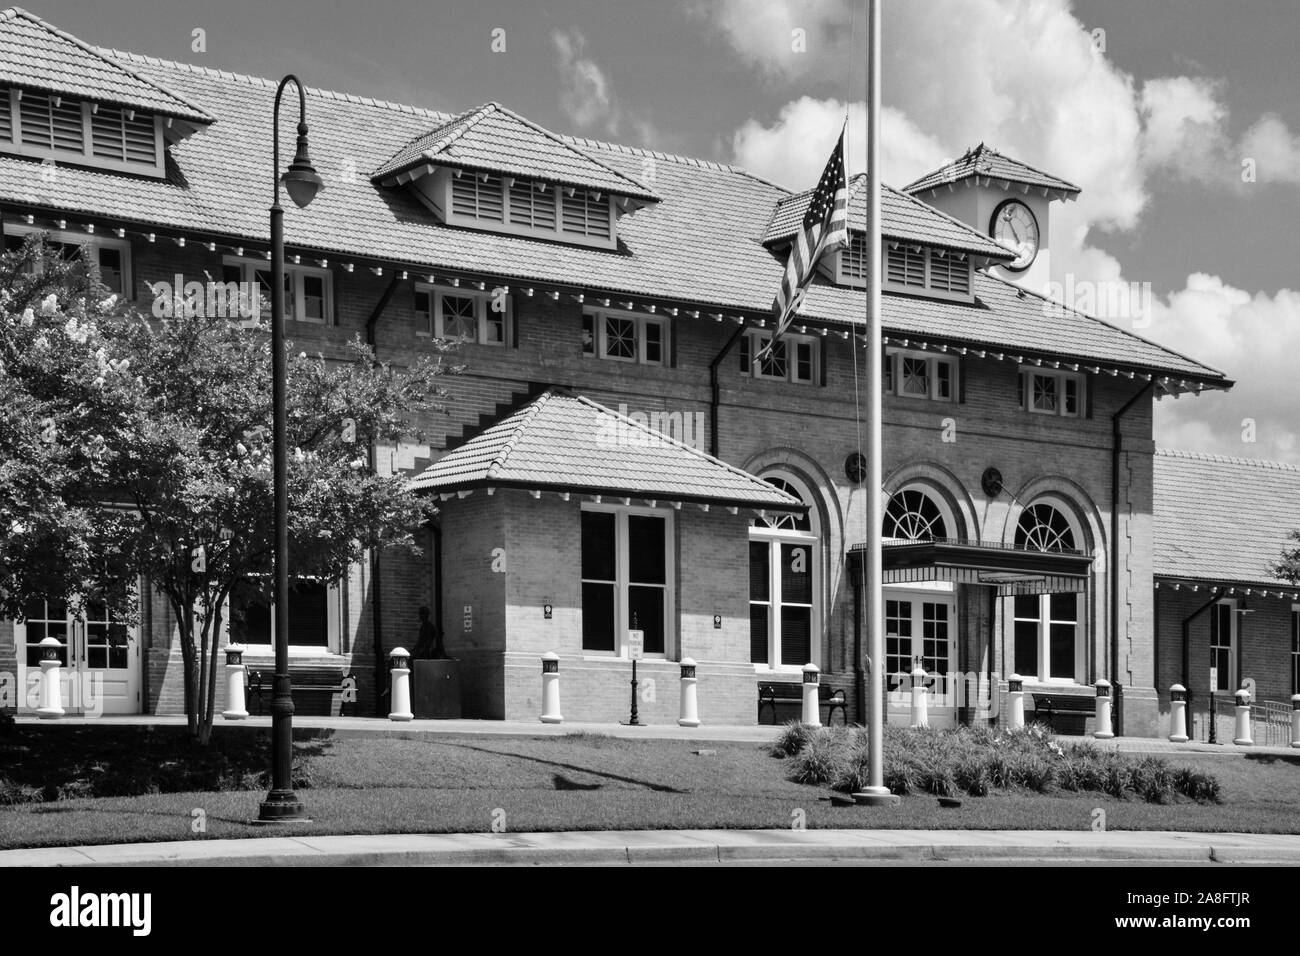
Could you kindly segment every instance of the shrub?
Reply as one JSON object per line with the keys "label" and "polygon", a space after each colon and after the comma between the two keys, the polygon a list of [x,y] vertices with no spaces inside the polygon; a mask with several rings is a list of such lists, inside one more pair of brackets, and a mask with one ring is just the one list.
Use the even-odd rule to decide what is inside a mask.
{"label": "shrub", "polygon": [[986,761],[977,755],[971,754],[962,758],[957,764],[954,770],[954,778],[957,785],[963,790],[972,796],[986,796],[990,790],[991,784],[989,769]]}
{"label": "shrub", "polygon": [[1162,759],[1148,755],[1129,767],[1129,785],[1133,791],[1147,801],[1154,803],[1162,803],[1174,794],[1174,773]]}
{"label": "shrub", "polygon": [[1182,766],[1173,772],[1173,786],[1177,792],[1199,802],[1221,803],[1222,799],[1220,782],[1213,775]]}
{"label": "shrub", "polygon": [[1047,791],[1055,780],[1056,772],[1053,764],[1035,752],[1019,753],[1014,760],[1014,774],[1020,786],[1035,792],[1041,793]]}
{"label": "shrub", "polygon": [[824,728],[817,728],[803,748],[793,759],[790,779],[798,783],[822,785],[834,782],[843,772],[848,758],[852,733],[845,728]]}
{"label": "shrub", "polygon": [[772,756],[780,758],[790,757],[798,754],[811,739],[815,728],[796,720],[791,720],[786,723],[771,747]]}
{"label": "shrub", "polygon": [[26,803],[41,802],[43,795],[40,788],[24,784],[13,782],[4,777],[0,777],[0,806],[16,805]]}

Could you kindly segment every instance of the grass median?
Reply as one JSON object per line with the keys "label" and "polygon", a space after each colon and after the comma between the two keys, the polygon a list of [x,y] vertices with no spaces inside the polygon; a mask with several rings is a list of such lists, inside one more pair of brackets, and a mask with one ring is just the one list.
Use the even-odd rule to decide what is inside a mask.
{"label": "grass median", "polygon": [[[801,820],[809,828],[1090,829],[1097,806],[1105,810],[1109,829],[1300,833],[1300,761],[1283,757],[1177,755],[1175,763],[1216,777],[1221,804],[1175,797],[1168,803],[1152,803],[1133,793],[1076,792],[1049,785],[1043,793],[1019,785],[964,800],[961,808],[941,808],[935,795],[919,788],[893,810],[831,806],[829,786],[801,784],[789,779],[794,760],[774,758],[770,745],[627,739],[581,734],[547,737],[449,736],[426,734],[407,737],[336,737],[295,742],[295,782],[313,823],[274,833],[313,834],[413,833],[511,831],[731,828],[788,828]],[[219,727],[210,749],[194,748],[180,728],[90,727],[19,725],[0,737],[0,848],[267,836],[269,831],[251,825],[265,789],[270,742],[266,730]]]}

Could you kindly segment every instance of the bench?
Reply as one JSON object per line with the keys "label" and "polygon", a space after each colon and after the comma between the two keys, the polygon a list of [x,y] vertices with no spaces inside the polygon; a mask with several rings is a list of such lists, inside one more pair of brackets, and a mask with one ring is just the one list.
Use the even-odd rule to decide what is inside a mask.
{"label": "bench", "polygon": [[[290,687],[296,715],[315,716],[332,716],[334,696],[355,687],[355,680],[341,665],[325,664],[290,664]],[[268,711],[274,688],[274,670],[246,670],[246,696],[250,713],[260,716],[264,713],[263,700],[265,696]],[[343,716],[343,710],[350,701],[342,701],[339,706],[339,716]]]}
{"label": "bench", "polygon": [[[781,704],[793,704],[802,706],[803,692],[803,682],[776,682],[760,685],[758,689],[758,723],[762,723],[763,710],[765,706],[770,707],[772,712],[772,723],[776,724],[776,705]],[[819,706],[828,708],[826,724],[830,725],[837,708],[841,714],[842,723],[847,725],[847,702],[845,692],[841,689],[832,689],[827,684],[819,683]]]}
{"label": "bench", "polygon": [[1046,723],[1054,733],[1073,735],[1084,735],[1086,719],[1096,716],[1096,696],[1033,694],[1034,706],[1034,719]]}

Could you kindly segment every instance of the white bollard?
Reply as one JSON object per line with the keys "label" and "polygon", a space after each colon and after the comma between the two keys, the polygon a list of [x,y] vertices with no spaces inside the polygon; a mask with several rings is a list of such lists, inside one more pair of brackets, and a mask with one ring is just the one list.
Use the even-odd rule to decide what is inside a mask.
{"label": "white bollard", "polygon": [[680,683],[681,681],[679,716],[678,722],[680,726],[691,727],[699,727],[701,722],[698,715],[696,663],[693,659],[688,657],[680,662],[681,672]]}
{"label": "white bollard", "polygon": [[811,662],[803,666],[802,701],[802,722],[807,725],[816,727],[821,725],[819,717],[819,668]]}
{"label": "white bollard", "polygon": [[1170,690],[1171,703],[1170,718],[1170,730],[1169,741],[1179,743],[1188,741],[1186,715],[1186,689],[1183,685],[1175,683]]}
{"label": "white bollard", "polygon": [[541,722],[558,724],[562,723],[563,719],[560,708],[559,663],[559,656],[553,652],[548,652],[542,655],[542,685],[543,711],[540,717]]}
{"label": "white bollard", "polygon": [[392,710],[388,716],[391,721],[409,721],[414,718],[411,710],[409,653],[400,647],[395,647],[390,653],[390,671],[391,675],[390,688]]}
{"label": "white bollard", "polygon": [[248,716],[245,698],[245,667],[242,661],[242,655],[244,648],[240,645],[228,645],[226,649],[227,707],[222,713],[223,718],[229,720],[241,720]]}
{"label": "white bollard", "polygon": [[1235,695],[1236,700],[1235,717],[1235,735],[1233,743],[1239,746],[1253,746],[1250,710],[1250,692],[1243,687],[1237,691]]}
{"label": "white bollard", "polygon": [[1023,729],[1025,725],[1024,706],[1023,677],[1014,673],[1008,677],[1008,728],[1012,730]]}
{"label": "white bollard", "polygon": [[925,685],[926,673],[918,663],[911,673],[911,720],[910,727],[915,728],[928,728],[928,706],[927,689]]}
{"label": "white bollard", "polygon": [[1098,739],[1110,739],[1114,737],[1111,719],[1111,683],[1104,678],[1096,682],[1095,726],[1094,737]]}
{"label": "white bollard", "polygon": [[1296,748],[1300,748],[1300,694],[1295,694],[1291,699],[1293,708],[1292,721],[1292,734],[1291,747]]}
{"label": "white bollard", "polygon": [[38,716],[43,719],[55,719],[63,716],[65,712],[62,706],[60,674],[61,663],[58,657],[59,652],[63,645],[56,638],[46,637],[38,645],[41,649],[40,667],[41,671]]}

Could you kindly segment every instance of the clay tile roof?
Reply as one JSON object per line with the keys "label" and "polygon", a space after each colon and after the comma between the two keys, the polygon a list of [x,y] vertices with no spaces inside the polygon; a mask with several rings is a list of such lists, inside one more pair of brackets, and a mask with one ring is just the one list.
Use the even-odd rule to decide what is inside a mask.
{"label": "clay tile roof", "polygon": [[[882,235],[888,238],[923,243],[967,252],[999,260],[1015,259],[1015,254],[990,238],[947,214],[885,184],[882,190]],[[764,245],[792,238],[800,227],[813,191],[809,190],[780,199],[763,237]],[[860,174],[851,178],[849,185],[849,228],[865,231],[867,211],[866,175]]]}
{"label": "clay tile roof", "polygon": [[1153,570],[1156,576],[1236,584],[1282,585],[1269,568],[1279,560],[1290,530],[1300,529],[1300,467],[1280,463],[1160,449],[1154,456]]}
{"label": "clay tile roof", "polygon": [[21,8],[12,7],[0,11],[0,83],[74,96],[180,118],[199,123],[212,122],[210,115],[181,96]]}
{"label": "clay tile roof", "polygon": [[417,165],[427,163],[538,179],[654,201],[658,197],[635,179],[600,161],[578,147],[498,104],[491,102],[464,113],[414,138],[375,171],[372,177],[377,183]]}
{"label": "clay tile roof", "polygon": [[796,498],[758,478],[589,399],[550,388],[444,456],[413,480],[413,488],[433,492],[449,492],[468,488],[501,487],[600,494],[666,501],[687,501],[783,511],[803,511],[805,506]]}
{"label": "clay tile roof", "polygon": [[953,162],[917,180],[904,188],[905,193],[914,193],[977,176],[987,176],[997,180],[1002,180],[1063,191],[1072,195],[1081,192],[1080,187],[1022,162],[1011,158],[981,143]]}

